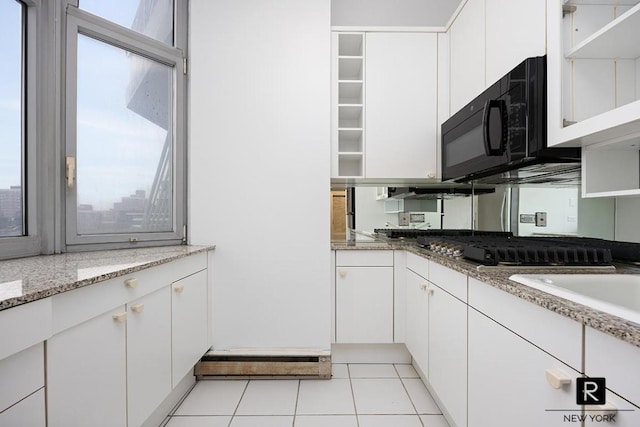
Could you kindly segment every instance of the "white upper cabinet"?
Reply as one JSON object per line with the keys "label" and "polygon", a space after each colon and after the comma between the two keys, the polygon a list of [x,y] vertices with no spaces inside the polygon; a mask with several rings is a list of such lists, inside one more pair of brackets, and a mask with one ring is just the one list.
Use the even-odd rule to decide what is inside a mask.
{"label": "white upper cabinet", "polygon": [[486,85],[489,86],[499,79],[528,57],[543,56],[546,52],[546,9],[544,0],[485,0]]}
{"label": "white upper cabinet", "polygon": [[585,0],[573,0],[565,4],[562,0],[547,0],[548,76],[548,133],[550,146],[583,146],[582,173],[582,197],[640,196],[640,147],[640,3],[636,0],[604,0],[596,2]]}
{"label": "white upper cabinet", "polygon": [[334,33],[332,50],[334,60],[332,84],[333,113],[332,118],[332,177],[381,178],[436,178],[437,173],[438,81],[438,35],[434,33],[391,33],[363,32],[359,33]]}
{"label": "white upper cabinet", "polygon": [[549,145],[586,146],[596,144],[625,143],[630,140],[638,140],[640,133],[640,92],[638,88],[640,76],[640,4],[635,0],[604,0],[596,2],[588,0],[572,0],[566,3],[561,0],[547,0],[548,77],[549,113]]}
{"label": "white upper cabinet", "polygon": [[450,114],[453,114],[483,91],[486,86],[485,73],[485,0],[469,0],[455,19],[450,28]]}
{"label": "white upper cabinet", "polygon": [[366,149],[365,154],[366,176],[377,178],[436,178],[437,112],[437,33],[366,33],[366,112]]}
{"label": "white upper cabinet", "polygon": [[450,115],[454,114],[483,91],[487,87],[494,83],[528,57],[541,56],[546,54],[546,9],[544,0],[468,0],[455,19],[449,30],[450,44]]}

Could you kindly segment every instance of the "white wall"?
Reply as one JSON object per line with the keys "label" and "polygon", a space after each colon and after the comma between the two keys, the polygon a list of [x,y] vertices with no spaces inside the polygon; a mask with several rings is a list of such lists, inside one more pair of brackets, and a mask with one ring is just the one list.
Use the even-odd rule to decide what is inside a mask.
{"label": "white wall", "polygon": [[619,241],[634,242],[640,243],[640,227],[638,226],[638,222],[640,210],[640,198],[625,198],[615,198],[615,240]]}
{"label": "white wall", "polygon": [[189,148],[190,170],[190,244],[217,244],[213,257],[213,341],[215,349],[250,348],[330,348],[330,74],[330,0],[190,0],[190,129]]}
{"label": "white wall", "polygon": [[331,22],[332,26],[445,26],[460,2],[459,0],[332,0]]}
{"label": "white wall", "polygon": [[519,214],[534,214],[537,212],[547,212],[547,227],[538,227],[533,224],[523,223],[519,223],[518,228],[518,235],[523,236],[539,234],[566,234],[573,235],[577,234],[578,228],[578,197],[579,191],[578,187],[558,188],[536,187],[519,188]]}
{"label": "white wall", "polygon": [[[473,199],[472,197],[457,197],[455,198],[443,200],[443,229],[468,229],[475,228],[472,224],[472,218],[475,217],[477,218],[477,214],[472,217],[472,208],[477,211],[477,203],[472,203]],[[474,196],[476,200],[478,196]]]}

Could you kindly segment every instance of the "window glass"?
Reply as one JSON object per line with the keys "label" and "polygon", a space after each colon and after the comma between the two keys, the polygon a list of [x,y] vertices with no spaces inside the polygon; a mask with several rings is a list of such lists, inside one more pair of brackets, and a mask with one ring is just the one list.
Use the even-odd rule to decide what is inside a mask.
{"label": "window glass", "polygon": [[172,155],[173,139],[172,121],[173,111],[172,68],[149,59],[79,34],[78,39],[77,80],[77,234],[131,233],[173,231],[173,186]]}
{"label": "window glass", "polygon": [[2,37],[0,37],[0,56],[3,62],[0,71],[0,237],[24,235],[23,202],[24,197],[22,180],[23,174],[23,162],[22,158],[23,144],[23,122],[22,118],[23,106],[23,4],[13,0],[0,0],[0,28],[2,28]]}
{"label": "window glass", "polygon": [[173,4],[173,0],[79,0],[79,7],[84,10],[125,27],[129,28],[148,36],[173,46],[174,19]]}

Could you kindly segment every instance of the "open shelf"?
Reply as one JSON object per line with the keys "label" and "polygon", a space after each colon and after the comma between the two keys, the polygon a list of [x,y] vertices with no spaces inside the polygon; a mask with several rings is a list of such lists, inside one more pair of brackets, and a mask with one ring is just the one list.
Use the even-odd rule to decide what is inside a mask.
{"label": "open shelf", "polygon": [[338,153],[338,172],[339,176],[344,177],[359,177],[363,176],[363,153]]}
{"label": "open shelf", "polygon": [[346,80],[363,80],[363,58],[343,57],[338,58],[338,79],[343,81]]}
{"label": "open shelf", "polygon": [[640,3],[636,5],[577,45],[566,54],[566,58],[579,59],[635,59],[640,57],[640,44],[638,41],[640,34]]}
{"label": "open shelf", "polygon": [[361,81],[350,81],[344,82],[338,82],[338,104],[356,104],[361,105],[363,102],[363,86]]}
{"label": "open shelf", "polygon": [[340,105],[338,108],[338,128],[362,128],[363,124],[362,106],[344,106]]}
{"label": "open shelf", "polygon": [[338,152],[363,152],[363,129],[339,129],[338,132]]}
{"label": "open shelf", "polygon": [[346,34],[339,34],[338,53],[339,56],[363,56],[363,34],[359,33],[353,34],[346,33]]}
{"label": "open shelf", "polygon": [[596,145],[588,147],[583,150],[583,177],[582,181],[583,189],[583,197],[612,197],[617,196],[640,195],[640,137],[623,142],[613,143],[600,147]]}

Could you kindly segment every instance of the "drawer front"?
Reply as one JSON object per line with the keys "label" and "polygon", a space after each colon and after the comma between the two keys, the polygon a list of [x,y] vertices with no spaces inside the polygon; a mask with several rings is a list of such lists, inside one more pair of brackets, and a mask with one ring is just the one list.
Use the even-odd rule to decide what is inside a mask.
{"label": "drawer front", "polygon": [[4,412],[0,413],[0,426],[23,427],[46,427],[45,402],[45,390],[41,389]]}
{"label": "drawer front", "polygon": [[393,250],[338,250],[336,253],[336,266],[393,266]]}
{"label": "drawer front", "polygon": [[582,372],[582,327],[580,323],[486,284],[474,278],[469,278],[469,299],[468,304],[563,362],[578,371]]}
{"label": "drawer front", "polygon": [[48,339],[52,334],[51,326],[52,306],[52,302],[51,297],[39,300],[8,309],[0,311],[0,325],[12,325],[12,327],[0,328],[0,360]]}
{"label": "drawer front", "polygon": [[412,253],[407,252],[406,262],[406,266],[415,273],[421,276],[426,280],[429,276],[429,261],[426,259]]}
{"label": "drawer front", "polygon": [[606,377],[606,387],[640,407],[640,372],[638,365],[640,358],[640,348],[621,340],[589,327],[585,327],[585,374],[592,377]]}
{"label": "drawer front", "polygon": [[78,324],[104,313],[116,307],[127,303],[169,285],[173,282],[207,267],[206,253],[198,254],[101,282],[68,292],[52,296],[53,310],[53,332],[57,333]]}
{"label": "drawer front", "polygon": [[429,267],[429,281],[430,281],[462,301],[467,303],[467,275],[451,269],[431,261]]}
{"label": "drawer front", "polygon": [[44,386],[44,343],[39,343],[7,358],[0,361],[0,391],[0,412],[24,398]]}

